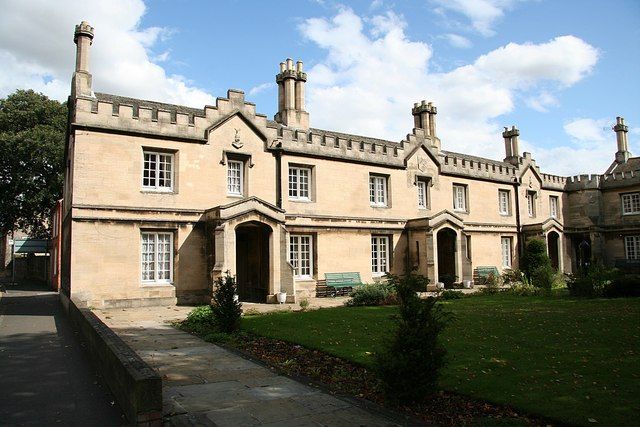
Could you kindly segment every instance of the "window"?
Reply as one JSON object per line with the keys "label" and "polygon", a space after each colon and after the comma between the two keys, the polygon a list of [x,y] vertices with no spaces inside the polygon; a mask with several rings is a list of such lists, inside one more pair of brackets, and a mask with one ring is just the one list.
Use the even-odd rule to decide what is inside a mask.
{"label": "window", "polygon": [[536,193],[534,192],[527,192],[527,203],[528,215],[531,217],[535,217],[536,212],[535,211],[535,205]]}
{"label": "window", "polygon": [[157,282],[170,283],[172,279],[173,247],[173,233],[143,232],[141,241],[142,241],[141,253],[142,279],[143,282]]}
{"label": "window", "polygon": [[558,218],[558,197],[556,196],[550,196],[550,216],[554,218]]}
{"label": "window", "polygon": [[143,154],[144,158],[143,167],[143,178],[142,182],[143,188],[158,191],[172,191],[173,187],[173,154],[145,151]]}
{"label": "window", "polygon": [[501,239],[502,267],[506,267],[510,268],[511,266],[511,238],[509,237],[502,237]]}
{"label": "window", "polygon": [[389,236],[371,236],[372,272],[374,277],[383,275],[388,272],[389,258]]}
{"label": "window", "polygon": [[625,252],[627,260],[636,260],[640,259],[640,236],[625,236]]}
{"label": "window", "polygon": [[296,200],[303,200],[310,201],[310,189],[311,169],[303,167],[295,167],[289,166],[289,199]]}
{"label": "window", "polygon": [[417,180],[418,203],[418,207],[424,209],[428,208],[428,187],[426,181],[421,179]]}
{"label": "window", "polygon": [[470,260],[472,259],[471,242],[471,236],[469,235],[465,235],[466,243],[466,257],[469,261]]}
{"label": "window", "polygon": [[384,176],[374,175],[370,175],[369,181],[370,197],[370,202],[372,206],[387,206],[387,178]]}
{"label": "window", "polygon": [[466,190],[466,186],[462,185],[457,185],[453,184],[453,207],[455,211],[459,211],[466,212],[467,208],[466,197],[467,199]]}
{"label": "window", "polygon": [[499,211],[500,215],[509,215],[510,213],[510,195],[508,190],[500,190],[498,191],[499,199]]}
{"label": "window", "polygon": [[313,269],[312,260],[313,256],[312,251],[312,236],[308,235],[290,235],[289,256],[289,260],[294,268],[294,274],[296,278],[311,278]]}
{"label": "window", "polygon": [[640,213],[640,193],[630,193],[626,194],[622,194],[622,211],[623,215],[626,214],[635,214]]}
{"label": "window", "polygon": [[243,172],[244,166],[242,161],[232,160],[228,160],[227,181],[227,193],[230,195],[243,195]]}

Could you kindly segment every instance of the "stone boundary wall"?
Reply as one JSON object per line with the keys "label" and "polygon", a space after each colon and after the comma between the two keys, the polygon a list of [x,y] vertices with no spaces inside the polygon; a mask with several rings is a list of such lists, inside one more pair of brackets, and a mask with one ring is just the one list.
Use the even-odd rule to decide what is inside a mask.
{"label": "stone boundary wall", "polygon": [[86,345],[86,349],[92,361],[111,391],[127,418],[128,425],[151,426],[162,426],[162,380],[158,373],[145,362],[119,337],[109,328],[92,312],[88,309],[78,308],[74,302],[67,300],[62,302],[68,309],[68,314],[73,327],[80,333],[80,337]]}

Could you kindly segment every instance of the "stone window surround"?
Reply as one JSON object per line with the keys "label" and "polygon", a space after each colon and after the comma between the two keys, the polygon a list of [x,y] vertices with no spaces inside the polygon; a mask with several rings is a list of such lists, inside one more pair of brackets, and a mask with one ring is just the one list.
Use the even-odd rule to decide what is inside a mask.
{"label": "stone window surround", "polygon": [[[316,188],[315,184],[316,180],[316,174],[315,165],[290,162],[288,164],[287,183],[287,187],[288,200],[292,202],[301,203],[311,203],[316,201]],[[308,177],[308,197],[297,197],[289,195],[289,188],[290,180],[289,182],[290,173],[291,169],[305,169],[309,170]]]}
{"label": "stone window surround", "polygon": [[[141,286],[145,287],[154,286],[173,286],[174,271],[174,265],[175,229],[148,229],[142,228],[139,230],[140,234],[140,264],[140,272],[139,276],[141,280]],[[147,280],[143,279],[143,275],[144,271],[143,266],[143,247],[144,243],[143,236],[146,235],[155,235],[155,246],[154,250],[155,260],[154,272],[156,273],[156,277],[152,280]],[[158,252],[157,247],[159,235],[169,236],[168,242],[169,244],[169,279],[157,280],[158,267],[157,269],[158,256],[157,258]]]}
{"label": "stone window surround", "polygon": [[[452,185],[453,207],[454,212],[463,213],[470,213],[469,204],[469,193],[467,184],[458,183],[454,182]],[[459,191],[462,191],[462,199],[458,198]],[[462,206],[459,205],[460,199],[462,202]],[[463,190],[456,190],[459,188]]]}
{"label": "stone window surround", "polygon": [[[369,186],[370,206],[374,208],[391,208],[391,194],[390,175],[387,174],[370,172],[369,175]],[[379,200],[378,185],[381,181],[383,184],[382,191],[383,189],[383,200],[381,201]],[[374,200],[371,200],[371,187],[373,181],[374,183]]]}
{"label": "stone window surround", "polygon": [[[288,252],[289,262],[294,268],[294,278],[297,280],[313,280],[314,272],[314,257],[315,253],[314,246],[315,242],[314,235],[310,234],[305,234],[291,233],[289,236],[289,245]],[[309,249],[307,253],[308,257],[308,264],[309,274],[298,275],[299,266],[301,259],[302,252],[299,247],[302,243],[302,239],[308,239],[308,243]],[[293,242],[294,238],[298,240],[297,260],[295,260],[291,259]]]}
{"label": "stone window surround", "polygon": [[[227,167],[227,171],[225,174],[225,193],[228,198],[243,198],[248,194],[249,178],[249,169],[253,167],[252,156],[249,154],[228,151],[224,151],[220,164]],[[241,173],[241,194],[230,193],[228,190],[228,162],[239,162],[242,164]]]}
{"label": "stone window surround", "polygon": [[[141,171],[141,193],[172,193],[176,194],[178,189],[177,182],[178,151],[174,149],[169,149],[156,147],[144,146],[142,148]],[[169,178],[171,185],[168,187],[162,187],[145,185],[144,181],[145,179],[144,173],[145,169],[145,157],[147,154],[151,154],[159,156],[169,156],[171,168],[171,175]],[[157,168],[158,160],[156,160],[156,181],[158,178],[158,172]]]}
{"label": "stone window surround", "polygon": [[[371,267],[372,277],[376,278],[380,278],[390,271],[391,265],[391,254],[392,236],[385,234],[371,234]],[[384,262],[386,268],[382,269],[382,264],[378,261],[376,266],[373,262],[377,260],[385,261]],[[385,245],[383,253],[381,250],[380,245],[383,241]],[[384,258],[381,258],[380,255],[384,255]],[[374,251],[374,244],[376,248]]]}
{"label": "stone window surround", "polygon": [[630,260],[640,260],[640,235],[632,235],[630,236],[625,236],[624,239],[625,259]]}
{"label": "stone window surround", "polygon": [[549,198],[549,211],[550,217],[555,218],[559,218],[559,211],[560,213],[559,206],[559,198],[558,196],[550,195]]}
{"label": "stone window surround", "polygon": [[[512,209],[511,208],[511,194],[510,190],[506,189],[498,189],[498,211],[501,216],[511,216]],[[506,202],[504,208],[503,207],[502,198],[505,194]]]}
{"label": "stone window surround", "polygon": [[[628,193],[620,193],[621,203],[621,209],[622,215],[636,215],[640,214],[640,192],[632,192]],[[628,212],[625,208],[626,201],[628,201],[628,205],[630,209]],[[634,210],[634,198],[636,199],[637,208],[638,209]]]}
{"label": "stone window surround", "polygon": [[[433,184],[432,177],[427,175],[416,175],[415,178],[414,184],[417,188],[417,199],[418,209],[423,210],[427,210],[431,208],[430,197],[431,195],[430,188]],[[420,187],[422,184],[424,187],[424,205],[420,205]]]}
{"label": "stone window surround", "polygon": [[[512,268],[512,257],[513,245],[512,238],[507,236],[501,236],[501,253],[502,267],[507,268]],[[507,251],[504,251],[506,247]]]}
{"label": "stone window surround", "polygon": [[534,218],[536,217],[537,211],[536,207],[537,197],[537,192],[532,190],[527,190],[526,194],[527,202],[527,210],[529,217]]}

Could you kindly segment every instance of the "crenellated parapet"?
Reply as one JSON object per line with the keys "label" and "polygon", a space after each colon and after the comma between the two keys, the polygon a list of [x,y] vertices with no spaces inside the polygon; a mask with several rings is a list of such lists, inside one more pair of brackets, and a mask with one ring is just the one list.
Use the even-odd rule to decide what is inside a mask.
{"label": "crenellated parapet", "polygon": [[463,176],[472,179],[484,179],[509,183],[516,182],[519,176],[518,169],[509,163],[456,153],[445,151],[440,152],[441,164],[441,172],[453,175]]}
{"label": "crenellated parapet", "polygon": [[[75,114],[73,120],[74,126],[130,133],[203,143],[207,143],[207,132],[211,125],[224,118],[236,113],[240,113],[266,134],[271,133],[275,139],[275,126],[268,121],[265,115],[256,113],[255,104],[244,101],[244,92],[232,89],[227,92],[227,98],[217,98],[215,107],[208,105],[201,109],[123,97],[100,93],[96,93],[94,97],[79,97],[75,99]],[[267,127],[273,128],[269,133]]]}
{"label": "crenellated parapet", "polygon": [[542,181],[542,187],[547,189],[564,190],[567,182],[567,178],[561,176],[543,173],[540,174]]}
{"label": "crenellated parapet", "polygon": [[600,188],[600,184],[602,175],[596,174],[582,174],[573,176],[567,178],[565,188],[568,191],[575,191],[589,189],[596,189]]}

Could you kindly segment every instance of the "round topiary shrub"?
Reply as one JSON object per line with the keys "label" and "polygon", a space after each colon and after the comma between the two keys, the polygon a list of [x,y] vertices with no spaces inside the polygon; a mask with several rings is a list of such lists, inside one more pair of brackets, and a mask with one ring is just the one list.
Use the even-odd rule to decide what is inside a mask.
{"label": "round topiary shrub", "polygon": [[543,268],[552,268],[551,264],[551,260],[547,254],[546,244],[543,239],[533,238],[526,242],[523,254],[521,258],[521,272],[530,280],[532,279],[536,270]]}

